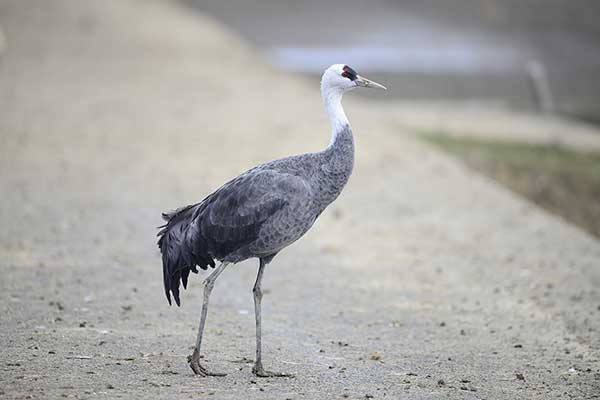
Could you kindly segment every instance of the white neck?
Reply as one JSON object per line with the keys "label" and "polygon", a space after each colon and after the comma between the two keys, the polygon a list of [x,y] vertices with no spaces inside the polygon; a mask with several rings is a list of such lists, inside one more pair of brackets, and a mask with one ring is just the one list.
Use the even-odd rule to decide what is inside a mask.
{"label": "white neck", "polygon": [[334,143],[337,135],[349,122],[344,112],[341,102],[343,94],[343,91],[339,89],[323,86],[320,88],[326,111],[329,117],[332,128],[332,134],[330,146]]}

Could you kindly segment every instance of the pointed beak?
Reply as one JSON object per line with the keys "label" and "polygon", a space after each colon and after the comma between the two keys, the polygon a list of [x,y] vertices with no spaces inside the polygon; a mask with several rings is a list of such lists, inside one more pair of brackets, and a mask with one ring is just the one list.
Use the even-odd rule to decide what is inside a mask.
{"label": "pointed beak", "polygon": [[384,86],[380,84],[363,77],[357,74],[357,78],[353,81],[355,82],[357,86],[362,87],[373,88],[386,90],[388,89]]}

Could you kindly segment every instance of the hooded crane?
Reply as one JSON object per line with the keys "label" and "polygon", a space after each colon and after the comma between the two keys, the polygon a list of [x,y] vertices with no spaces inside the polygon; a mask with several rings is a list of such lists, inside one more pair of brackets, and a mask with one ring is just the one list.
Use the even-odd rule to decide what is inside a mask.
{"label": "hooded crane", "polygon": [[198,273],[197,267],[206,270],[209,266],[215,269],[215,260],[221,263],[204,281],[204,292],[200,323],[195,348],[188,361],[195,374],[203,376],[222,376],[226,374],[211,372],[200,364],[200,353],[210,294],[217,278],[227,266],[251,258],[259,258],[258,272],[253,289],[256,325],[256,358],[252,373],[260,377],[291,376],[267,371],[263,368],[261,356],[261,283],[266,265],[284,248],[296,241],[307,232],[324,209],[336,199],[349,179],[354,163],[354,143],[352,131],[341,104],[343,93],[358,87],[386,89],[385,87],[359,75],[347,65],[335,64],[325,70],[321,82],[321,93],[332,127],[331,143],[323,151],[287,157],[259,165],[226,183],[197,204],[189,205],[162,215],[167,224],[160,227],[158,245],[162,254],[164,285],[167,300],[171,305],[171,295],[180,306],[180,283],[186,288],[190,272]]}

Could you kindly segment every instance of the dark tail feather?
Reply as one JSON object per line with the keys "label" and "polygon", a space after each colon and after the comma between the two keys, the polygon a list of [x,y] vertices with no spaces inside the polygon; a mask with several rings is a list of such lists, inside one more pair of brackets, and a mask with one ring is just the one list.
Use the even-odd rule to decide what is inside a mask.
{"label": "dark tail feather", "polygon": [[163,278],[165,293],[168,301],[171,306],[171,293],[178,307],[180,305],[179,289],[181,282],[186,289],[190,272],[198,273],[196,266],[206,270],[209,265],[215,267],[213,259],[206,249],[200,235],[192,230],[198,229],[192,222],[198,204],[184,207],[169,213],[164,213],[163,218],[167,223],[160,227],[158,245],[162,253],[163,269]]}

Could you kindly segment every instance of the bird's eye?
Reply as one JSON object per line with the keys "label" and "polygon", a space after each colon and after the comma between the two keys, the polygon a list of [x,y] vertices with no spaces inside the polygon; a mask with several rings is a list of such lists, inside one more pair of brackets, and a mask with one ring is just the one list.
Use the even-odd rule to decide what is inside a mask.
{"label": "bird's eye", "polygon": [[346,64],[343,68],[343,72],[341,74],[342,76],[351,80],[352,81],[354,81],[356,78],[357,80],[357,72],[348,66]]}

